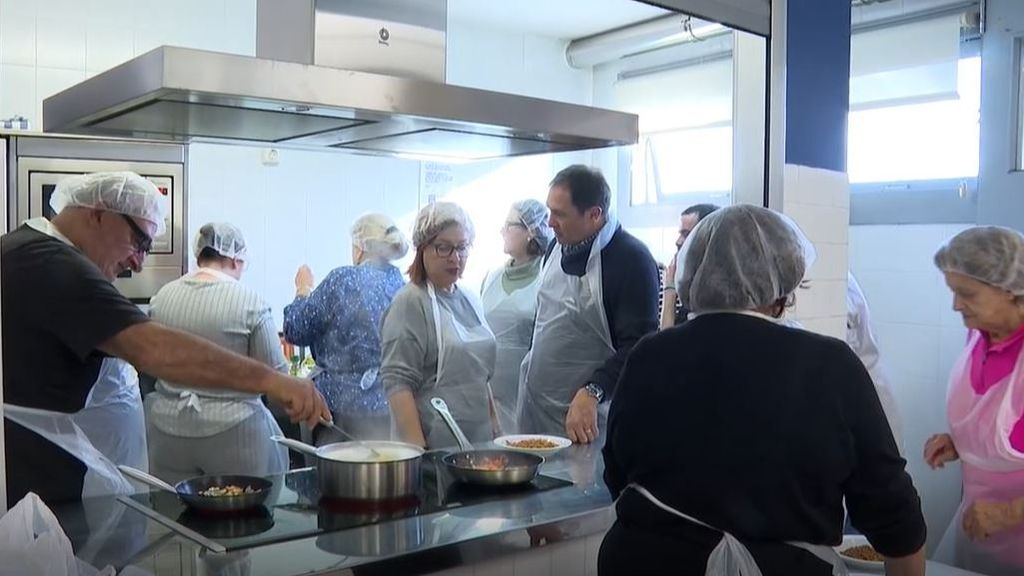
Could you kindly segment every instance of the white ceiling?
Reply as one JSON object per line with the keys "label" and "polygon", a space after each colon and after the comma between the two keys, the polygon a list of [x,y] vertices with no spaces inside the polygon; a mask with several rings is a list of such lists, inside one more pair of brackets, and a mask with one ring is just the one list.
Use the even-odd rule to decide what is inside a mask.
{"label": "white ceiling", "polygon": [[449,18],[453,20],[491,28],[524,32],[543,36],[566,39],[576,39],[667,14],[666,10],[654,7],[632,0],[448,0]]}

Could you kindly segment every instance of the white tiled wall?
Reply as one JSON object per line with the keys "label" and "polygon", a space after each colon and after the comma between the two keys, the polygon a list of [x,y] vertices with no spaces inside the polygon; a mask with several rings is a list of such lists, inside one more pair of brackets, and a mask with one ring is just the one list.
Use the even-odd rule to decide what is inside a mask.
{"label": "white tiled wall", "polygon": [[920,457],[924,442],[929,436],[946,430],[945,392],[948,375],[953,363],[965,344],[966,332],[958,315],[952,311],[950,294],[941,275],[932,264],[932,256],[941,243],[967,227],[963,225],[888,225],[884,226],[855,226],[850,228],[850,266],[862,287],[869,305],[883,363],[888,371],[893,392],[903,417],[905,445],[910,472],[921,495],[929,530],[929,549],[934,550],[959,501],[960,475],[957,465],[938,471],[929,470]]}
{"label": "white tiled wall", "polygon": [[279,328],[282,321],[282,309],[294,296],[294,277],[297,267],[304,263],[310,265],[319,281],[334,267],[351,263],[350,227],[357,217],[371,211],[387,213],[408,233],[419,204],[420,163],[408,160],[352,155],[332,151],[280,150],[279,165],[266,167],[262,162],[263,148],[213,144],[194,144],[190,147],[188,224],[190,240],[202,224],[211,221],[230,221],[241,228],[246,237],[249,253],[249,266],[242,280],[257,289],[272,305]]}
{"label": "white tiled wall", "polygon": [[847,255],[849,216],[849,188],[846,174],[827,170],[795,165],[785,165],[782,210],[792,218],[803,230],[815,247],[817,257],[809,273],[810,289],[797,290],[796,305],[790,313],[808,329],[845,340],[846,330],[846,286],[848,259]]}
{"label": "white tiled wall", "polygon": [[579,70],[569,67],[564,55],[566,42],[558,39],[482,27],[476,23],[465,23],[459,20],[459,6],[463,2],[451,2],[449,6],[447,65],[447,83],[580,104],[590,104],[593,94],[591,70]]}
{"label": "white tiled wall", "polygon": [[249,55],[255,53],[255,0],[0,0],[0,119],[19,114],[29,119],[33,130],[41,130],[41,103],[43,99],[87,78],[161,45],[172,45]]}

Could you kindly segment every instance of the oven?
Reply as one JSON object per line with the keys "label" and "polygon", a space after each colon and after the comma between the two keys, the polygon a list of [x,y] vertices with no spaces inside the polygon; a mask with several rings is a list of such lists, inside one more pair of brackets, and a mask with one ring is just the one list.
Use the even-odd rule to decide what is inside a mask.
{"label": "oven", "polygon": [[181,276],[186,268],[187,252],[185,213],[186,146],[175,144],[37,136],[17,136],[9,139],[8,156],[9,180],[6,224],[12,229],[29,219],[39,217],[53,218],[50,199],[58,183],[66,177],[101,171],[132,171],[152,181],[163,195],[168,208],[165,233],[154,239],[152,251],[145,261],[143,271],[137,274],[129,270],[115,280],[114,285],[133,302],[143,305],[165,284]]}

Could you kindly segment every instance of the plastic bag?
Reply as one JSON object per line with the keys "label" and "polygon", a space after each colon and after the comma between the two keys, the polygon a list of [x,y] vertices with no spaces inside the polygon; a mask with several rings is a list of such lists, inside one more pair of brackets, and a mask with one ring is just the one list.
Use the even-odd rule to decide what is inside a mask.
{"label": "plastic bag", "polygon": [[0,576],[115,576],[112,566],[100,571],[75,557],[72,546],[55,516],[36,494],[30,492],[0,519],[0,558],[4,558],[0,570]]}

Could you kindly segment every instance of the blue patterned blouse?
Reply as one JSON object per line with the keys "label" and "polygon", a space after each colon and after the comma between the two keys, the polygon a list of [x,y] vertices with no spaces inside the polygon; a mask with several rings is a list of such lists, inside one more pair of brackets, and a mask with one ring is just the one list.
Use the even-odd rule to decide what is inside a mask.
{"label": "blue patterned blouse", "polygon": [[380,324],[383,314],[404,282],[401,272],[392,264],[370,262],[357,266],[343,266],[332,271],[308,297],[300,297],[284,308],[284,331],[286,339],[293,344],[310,347],[317,366],[312,378],[334,413],[358,415],[378,415],[388,412],[388,405],[378,374],[381,359]]}

